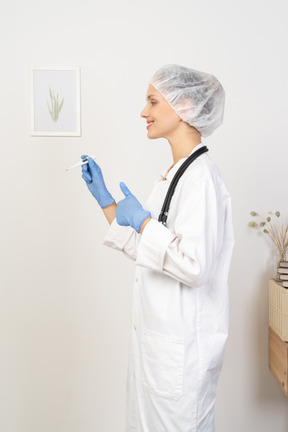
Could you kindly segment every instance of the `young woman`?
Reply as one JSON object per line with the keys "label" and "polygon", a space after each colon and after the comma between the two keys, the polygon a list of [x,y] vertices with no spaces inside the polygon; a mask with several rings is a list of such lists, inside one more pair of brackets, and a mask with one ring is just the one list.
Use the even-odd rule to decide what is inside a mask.
{"label": "young woman", "polygon": [[[123,182],[119,183],[125,197],[117,205],[105,185],[100,167],[90,157],[88,165],[82,166],[83,176],[89,189],[100,205],[110,225],[104,244],[120,251],[136,262],[131,333],[131,347],[127,380],[127,405],[126,432],[214,432],[214,409],[217,383],[223,361],[224,349],[228,331],[229,302],[227,281],[234,242],[230,197],[217,168],[205,151],[201,138],[209,135],[222,123],[224,104],[224,89],[214,76],[177,65],[166,65],[156,72],[150,81],[146,97],[147,103],[141,114],[147,123],[148,139],[166,138],[171,148],[173,163],[156,183],[148,200],[143,207]],[[203,153],[188,167],[180,178],[173,195],[166,225],[159,222],[158,217],[169,186],[176,172],[188,157],[201,149]]]}

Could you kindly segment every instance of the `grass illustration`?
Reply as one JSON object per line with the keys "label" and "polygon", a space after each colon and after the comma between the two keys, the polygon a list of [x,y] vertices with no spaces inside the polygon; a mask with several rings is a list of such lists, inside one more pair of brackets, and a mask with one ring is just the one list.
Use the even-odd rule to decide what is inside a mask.
{"label": "grass illustration", "polygon": [[60,103],[59,102],[59,98],[58,93],[55,98],[55,94],[54,91],[50,88],[49,87],[50,97],[50,102],[51,106],[50,106],[47,98],[47,103],[48,107],[51,117],[54,122],[57,122],[58,120],[59,115],[64,103],[64,97]]}

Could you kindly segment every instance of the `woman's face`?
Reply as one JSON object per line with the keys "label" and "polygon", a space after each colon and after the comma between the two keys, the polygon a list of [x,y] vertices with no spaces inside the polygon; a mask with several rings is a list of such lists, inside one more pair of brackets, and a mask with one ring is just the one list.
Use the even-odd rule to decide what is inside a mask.
{"label": "woman's face", "polygon": [[169,139],[177,129],[180,125],[181,119],[159,92],[150,84],[147,91],[146,99],[147,103],[140,115],[147,120],[147,124],[148,134],[148,138],[152,139],[159,138],[164,138]]}

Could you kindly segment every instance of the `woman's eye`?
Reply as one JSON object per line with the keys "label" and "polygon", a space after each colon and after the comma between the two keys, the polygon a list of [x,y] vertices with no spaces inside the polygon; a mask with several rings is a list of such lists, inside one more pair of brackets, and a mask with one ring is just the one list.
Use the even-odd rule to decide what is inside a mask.
{"label": "woman's eye", "polygon": [[154,105],[157,103],[153,101],[152,102],[151,100],[151,104]]}

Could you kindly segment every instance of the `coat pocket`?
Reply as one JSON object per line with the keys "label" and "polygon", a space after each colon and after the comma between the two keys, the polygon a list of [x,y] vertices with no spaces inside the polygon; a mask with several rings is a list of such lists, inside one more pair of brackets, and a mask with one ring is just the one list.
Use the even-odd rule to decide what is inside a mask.
{"label": "coat pocket", "polygon": [[143,382],[146,387],[155,394],[170,398],[177,399],[181,397],[183,393],[183,382],[184,360],[185,347],[184,338],[169,336],[146,330],[144,330],[142,334],[142,348]]}

